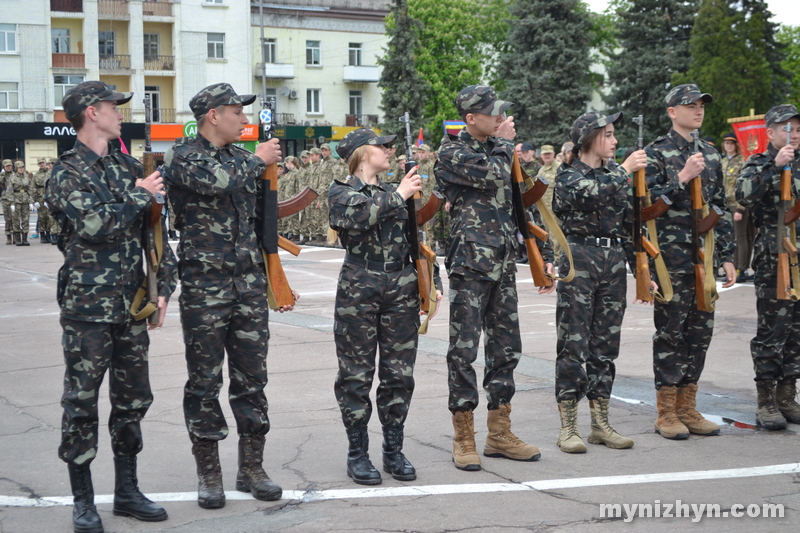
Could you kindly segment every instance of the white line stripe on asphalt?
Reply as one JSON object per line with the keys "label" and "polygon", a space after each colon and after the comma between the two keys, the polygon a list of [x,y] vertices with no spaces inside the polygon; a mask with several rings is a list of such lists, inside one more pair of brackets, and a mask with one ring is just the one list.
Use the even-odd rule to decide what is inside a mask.
{"label": "white line stripe on asphalt", "polygon": [[[648,474],[544,480],[519,483],[500,483],[429,485],[376,488],[338,489],[319,491],[284,491],[282,500],[296,500],[306,502],[346,499],[367,498],[383,498],[409,496],[413,497],[443,495],[521,491],[542,491],[586,487],[696,480],[728,479],[800,473],[800,462],[778,465],[729,469]],[[55,497],[31,498],[0,496],[0,507],[47,507],[72,505],[72,497]],[[197,496],[196,492],[146,494],[154,502],[184,502],[195,501]],[[252,494],[235,491],[225,492],[227,500],[253,500]],[[95,504],[106,504],[113,503],[113,495],[99,495],[95,497]]]}

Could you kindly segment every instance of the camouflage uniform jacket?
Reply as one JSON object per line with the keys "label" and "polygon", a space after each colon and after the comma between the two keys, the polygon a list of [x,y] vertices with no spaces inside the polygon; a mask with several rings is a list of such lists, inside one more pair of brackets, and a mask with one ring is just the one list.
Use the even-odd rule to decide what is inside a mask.
{"label": "camouflage uniform jacket", "polygon": [[10,200],[13,203],[27,204],[32,203],[33,185],[32,176],[27,171],[22,174],[18,174],[17,172],[13,172],[6,180],[8,190],[5,194],[9,194]]}
{"label": "camouflage uniform jacket", "polygon": [[427,201],[437,184],[435,180],[434,169],[434,158],[429,157],[420,163],[417,173],[420,175],[422,184],[422,197],[423,201]]}
{"label": "camouflage uniform jacket", "polygon": [[0,196],[2,196],[3,202],[10,202],[11,195],[8,188],[10,185],[10,178],[14,171],[8,172],[4,171],[0,171]]}
{"label": "camouflage uniform jacket", "polygon": [[539,171],[542,167],[541,163],[535,158],[529,162],[525,161],[520,158],[521,167],[529,176],[534,177],[538,174]]}
{"label": "camouflage uniform jacket", "polygon": [[460,275],[466,278],[499,281],[504,274],[516,272],[516,227],[513,220],[513,210],[510,168],[513,160],[514,145],[508,139],[489,137],[485,143],[480,142],[463,129],[456,135],[447,135],[443,138],[435,167],[435,175],[440,188],[451,205],[450,214],[452,221],[451,233],[447,245],[446,265],[449,275]]}
{"label": "camouflage uniform jacket", "polygon": [[[666,213],[656,219],[659,243],[666,265],[671,272],[693,272],[691,247],[692,243],[692,217],[690,183],[682,184],[678,178],[678,175],[693,152],[693,142],[688,141],[673,129],[666,135],[659,137],[646,147],[647,162],[646,173],[647,184],[654,200],[661,195],[666,195],[673,203]],[[705,158],[705,167],[700,176],[704,197],[709,205],[716,205],[723,211],[724,215],[714,228],[717,258],[721,262],[732,262],[735,245],[733,235],[732,218],[725,197],[720,155],[714,147],[701,140],[699,146]]]}
{"label": "camouflage uniform jacket", "polygon": [[[109,146],[110,154],[100,157],[80,141],[76,141],[74,148],[62,154],[53,169],[45,191],[45,200],[62,228],[64,263],[59,271],[58,296],[62,318],[95,323],[125,323],[130,317],[129,311],[132,300],[145,277],[143,265],[143,231],[154,198],[145,188],[135,186],[135,180],[143,178],[143,167],[139,161]],[[158,295],[169,299],[177,284],[174,254],[169,246],[165,246],[158,277]]]}
{"label": "camouflage uniform jacket", "polygon": [[554,184],[553,211],[560,219],[565,236],[592,237],[606,237],[619,240],[624,247],[631,270],[635,271],[635,255],[632,243],[631,231],[633,222],[632,211],[632,191],[625,168],[619,166],[612,171],[605,165],[599,168],[592,168],[576,158],[572,165],[564,164],[560,169]]}
{"label": "camouflage uniform jacket", "polygon": [[550,164],[542,166],[534,177],[538,178],[541,177],[545,179],[549,183],[548,188],[543,196],[546,205],[552,209],[556,175],[558,174],[560,163],[554,160]]}
{"label": "camouflage uniform jacket", "polygon": [[734,157],[730,158],[725,155],[721,155],[722,161],[722,170],[724,178],[726,200],[731,211],[737,211],[744,212],[744,209],[740,207],[735,198],[735,192],[736,182],[744,163],[743,155],[737,153]]}
{"label": "camouflage uniform jacket", "polygon": [[195,137],[179,138],[165,156],[164,176],[175,211],[177,229],[181,232],[178,252],[181,281],[183,287],[201,291],[211,297],[222,299],[235,299],[240,295],[265,292],[265,281],[262,255],[256,234],[257,216],[257,193],[260,177],[266,166],[263,160],[246,150],[233,145],[218,148],[199,134]]}
{"label": "camouflage uniform jacket", "polygon": [[34,202],[43,202],[44,194],[44,189],[48,175],[48,171],[45,169],[39,169],[33,177],[32,200]]}

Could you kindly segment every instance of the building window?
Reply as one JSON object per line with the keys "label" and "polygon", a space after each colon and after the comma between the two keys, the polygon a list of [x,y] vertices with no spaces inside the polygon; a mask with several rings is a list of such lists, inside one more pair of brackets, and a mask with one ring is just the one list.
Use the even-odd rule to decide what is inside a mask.
{"label": "building window", "polygon": [[224,33],[207,33],[208,58],[219,59],[224,58]]}
{"label": "building window", "polygon": [[272,38],[268,38],[263,41],[264,54],[263,56],[265,63],[272,64],[277,63],[277,46],[276,39]]}
{"label": "building window", "polygon": [[316,66],[321,65],[321,54],[320,41],[314,41],[306,40],[306,65],[312,65]]}
{"label": "building window", "polygon": [[349,43],[349,66],[362,66],[362,51],[360,43]]}
{"label": "building window", "polygon": [[362,91],[355,91],[351,90],[349,93],[349,102],[350,114],[359,116],[363,114],[363,95]]}
{"label": "building window", "polygon": [[54,107],[58,109],[62,109],[62,101],[65,93],[74,86],[84,81],[84,75],[54,75]]}
{"label": "building window", "polygon": [[159,55],[159,34],[144,34],[144,56],[146,61],[154,59]]}
{"label": "building window", "polygon": [[0,24],[0,53],[5,52],[17,52],[17,47],[16,43],[17,41],[16,24]]}
{"label": "building window", "polygon": [[61,28],[51,28],[52,53],[70,53],[70,30]]}
{"label": "building window", "polygon": [[111,31],[98,31],[99,43],[99,54],[102,58],[102,56],[111,56],[115,55],[115,32]]}
{"label": "building window", "polygon": [[0,110],[19,110],[19,99],[18,84],[15,82],[0,82]]}
{"label": "building window", "polygon": [[322,114],[321,101],[321,89],[307,89],[307,114]]}

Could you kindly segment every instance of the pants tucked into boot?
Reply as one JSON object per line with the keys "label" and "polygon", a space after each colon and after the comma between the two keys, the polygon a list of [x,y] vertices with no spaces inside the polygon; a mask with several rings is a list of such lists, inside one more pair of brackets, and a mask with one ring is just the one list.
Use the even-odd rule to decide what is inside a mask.
{"label": "pants tucked into boot", "polygon": [[587,449],[580,436],[577,423],[577,415],[578,404],[577,400],[566,400],[558,403],[559,414],[561,421],[561,426],[557,442],[557,446],[563,451],[567,453],[585,453]]}
{"label": "pants tucked into boot", "polygon": [[511,404],[502,404],[498,409],[488,411],[487,424],[489,430],[483,454],[488,457],[500,457],[522,461],[534,461],[540,459],[541,453],[537,447],[526,444],[511,431],[511,423],[510,418]]}
{"label": "pants tucked into boot", "polygon": [[590,444],[605,444],[607,447],[615,449],[627,449],[633,447],[634,443],[632,439],[623,436],[616,431],[610,424],[608,419],[610,399],[606,398],[599,398],[595,400],[590,400],[591,422],[592,429],[587,439]]}
{"label": "pants tucked into boot", "polygon": [[786,428],[786,421],[779,408],[775,398],[776,382],[771,380],[762,380],[756,382],[758,398],[758,403],[756,415],[757,424],[769,430],[781,430]]}
{"label": "pants tucked into boot", "polygon": [[481,469],[481,460],[476,450],[474,424],[474,417],[472,411],[457,411],[451,415],[455,433],[453,443],[453,460],[456,467],[463,470],[470,471],[476,471]]}
{"label": "pants tucked into boot", "polygon": [[104,529],[99,515],[94,504],[94,494],[89,464],[80,465],[68,464],[68,469],[72,493],[74,501],[73,508],[73,528],[76,533],[103,533]]}
{"label": "pants tucked into boot", "polygon": [[692,383],[682,387],[678,387],[676,397],[676,412],[680,422],[684,424],[691,433],[701,435],[718,435],[720,432],[720,428],[716,423],[706,420],[696,409],[696,396],[698,388],[697,383]]}
{"label": "pants tucked into boot", "polygon": [[687,439],[689,436],[689,430],[679,419],[676,412],[676,406],[677,388],[674,386],[664,386],[656,390],[656,394],[658,415],[655,425],[655,431],[665,438],[676,440]]}
{"label": "pants tucked into boot", "polygon": [[225,505],[225,497],[222,480],[222,475],[218,452],[218,441],[199,440],[193,444],[192,451],[197,465],[198,485],[198,505],[202,508],[211,509],[220,508]]}
{"label": "pants tucked into boot", "polygon": [[165,510],[148,499],[141,493],[138,487],[138,482],[136,462],[136,457],[114,456],[115,470],[115,487],[113,513],[119,516],[130,516],[139,520],[153,522],[166,520],[168,516]]}
{"label": "pants tucked into boot", "polygon": [[776,387],[776,402],[779,410],[786,420],[795,424],[800,424],[800,405],[796,400],[797,391],[796,384],[796,378],[792,377],[780,379]]}
{"label": "pants tucked into boot", "polygon": [[243,492],[251,492],[256,499],[267,501],[272,501],[280,499],[282,495],[282,488],[273,482],[262,468],[265,437],[261,436],[254,436],[248,437],[242,436],[239,441],[239,453],[238,460],[239,470],[237,474],[236,489]]}
{"label": "pants tucked into boot", "polygon": [[396,425],[394,426],[383,426],[383,433],[384,437],[383,448],[383,466],[384,472],[391,474],[394,479],[405,481],[416,480],[416,476],[415,469],[407,459],[402,452],[404,433],[403,425]]}
{"label": "pants tucked into boot", "polygon": [[366,426],[360,426],[353,428],[346,428],[349,445],[347,464],[347,475],[356,483],[366,485],[374,485],[379,484],[383,481],[380,474],[375,468],[369,458],[369,438]]}

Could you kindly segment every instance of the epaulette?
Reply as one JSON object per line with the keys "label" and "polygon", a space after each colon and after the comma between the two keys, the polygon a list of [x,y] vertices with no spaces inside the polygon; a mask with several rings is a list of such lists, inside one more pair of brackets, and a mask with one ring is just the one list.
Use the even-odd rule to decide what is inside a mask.
{"label": "epaulette", "polygon": [[346,186],[352,187],[352,185],[350,182],[351,175],[347,175],[343,180],[337,179],[335,177],[333,181],[341,185]]}

